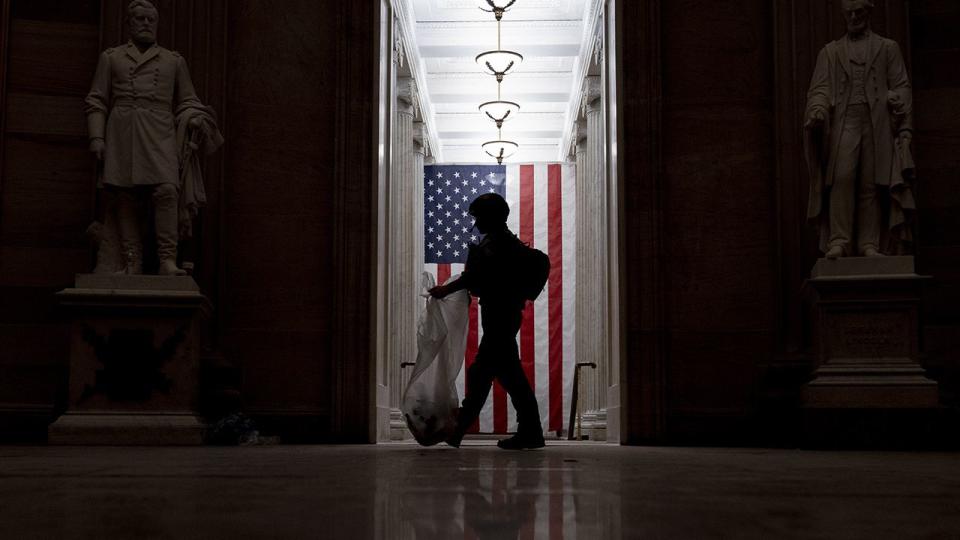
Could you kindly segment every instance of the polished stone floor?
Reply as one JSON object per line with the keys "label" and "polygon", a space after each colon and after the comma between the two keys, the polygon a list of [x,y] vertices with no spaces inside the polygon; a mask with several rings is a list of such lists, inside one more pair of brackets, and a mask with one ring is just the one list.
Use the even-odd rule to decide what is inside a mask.
{"label": "polished stone floor", "polygon": [[772,538],[960,538],[960,454],[831,452],[746,449],[630,448],[599,444],[554,444],[541,451],[505,452],[484,441],[472,441],[458,451],[447,447],[423,448],[408,444],[372,446],[274,446],[223,448],[0,447],[0,539],[41,538],[484,538]]}

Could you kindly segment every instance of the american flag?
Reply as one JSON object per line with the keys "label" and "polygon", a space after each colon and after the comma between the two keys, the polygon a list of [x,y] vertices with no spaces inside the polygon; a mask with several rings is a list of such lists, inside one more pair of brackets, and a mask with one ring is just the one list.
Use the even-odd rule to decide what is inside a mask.
{"label": "american flag", "polygon": [[[523,242],[546,253],[551,258],[551,271],[548,284],[535,302],[527,304],[518,340],[522,366],[537,397],[544,430],[551,432],[565,431],[569,412],[575,354],[574,345],[575,239],[574,165],[565,163],[537,163],[512,165],[427,165],[424,170],[424,225],[425,269],[441,283],[463,271],[470,243],[479,243],[480,237],[467,210],[472,200],[485,193],[498,193],[506,199],[511,209],[507,225]],[[504,389],[496,381],[473,432],[504,433],[516,430],[515,411]],[[458,378],[457,389],[462,400],[464,390],[465,373],[474,360],[482,333],[478,304],[474,300],[470,306],[465,365]]]}

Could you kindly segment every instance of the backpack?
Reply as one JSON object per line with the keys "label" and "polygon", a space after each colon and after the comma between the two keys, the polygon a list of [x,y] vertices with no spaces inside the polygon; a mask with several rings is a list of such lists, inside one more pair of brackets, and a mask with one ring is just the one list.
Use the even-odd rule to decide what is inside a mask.
{"label": "backpack", "polygon": [[534,301],[540,294],[544,288],[549,278],[551,265],[549,257],[541,251],[521,243],[518,254],[519,282],[519,289],[525,300]]}

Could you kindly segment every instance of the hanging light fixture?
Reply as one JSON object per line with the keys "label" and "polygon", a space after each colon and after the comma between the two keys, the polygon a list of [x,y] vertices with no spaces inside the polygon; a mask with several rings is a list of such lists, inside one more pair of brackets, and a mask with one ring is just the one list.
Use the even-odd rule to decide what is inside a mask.
{"label": "hanging light fixture", "polygon": [[492,120],[496,124],[498,129],[502,128],[504,122],[516,117],[520,109],[520,105],[511,101],[505,101],[501,99],[501,82],[498,81],[497,91],[497,100],[483,103],[478,106],[479,110]]}
{"label": "hanging light fixture", "polygon": [[501,95],[501,87],[505,74],[523,60],[523,56],[518,53],[501,49],[501,21],[504,13],[514,4],[516,0],[511,0],[502,7],[495,4],[493,0],[483,0],[490,9],[480,8],[484,11],[494,13],[497,23],[497,50],[483,52],[476,57],[476,62],[497,78],[497,99],[480,104],[478,109],[495,123],[498,131],[497,139],[483,143],[482,147],[486,154],[496,159],[498,164],[502,164],[504,159],[509,158],[518,150],[519,146],[516,142],[504,140],[501,130],[504,122],[515,117],[519,113],[520,105],[514,102],[502,100]]}
{"label": "hanging light fixture", "polygon": [[514,102],[497,100],[483,103],[479,106],[479,110],[492,120],[500,129],[505,121],[515,118],[520,109],[520,105]]}
{"label": "hanging light fixture", "polygon": [[504,140],[498,128],[498,139],[496,140],[485,142],[482,146],[487,155],[497,159],[498,164],[502,164],[504,159],[511,157],[518,149],[519,145],[512,141]]}
{"label": "hanging light fixture", "polygon": [[497,49],[483,52],[475,57],[476,62],[489,73],[497,77],[498,82],[501,82],[506,73],[523,61],[523,56],[515,51],[503,50],[501,47],[501,20],[505,12],[514,4],[516,0],[512,0],[503,7],[498,6],[491,0],[485,0],[490,9],[480,8],[484,11],[494,13],[497,21]]}

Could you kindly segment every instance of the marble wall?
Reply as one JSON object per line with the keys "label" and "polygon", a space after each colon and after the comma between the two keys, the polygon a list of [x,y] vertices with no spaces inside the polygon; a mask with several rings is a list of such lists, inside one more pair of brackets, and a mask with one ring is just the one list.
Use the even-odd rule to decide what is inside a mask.
{"label": "marble wall", "polygon": [[910,24],[912,69],[916,118],[916,159],[919,166],[917,196],[920,210],[918,237],[918,272],[935,277],[924,297],[924,333],[922,337],[928,364],[943,380],[941,387],[950,403],[960,403],[960,309],[956,309],[960,302],[960,191],[956,188],[960,172],[960,73],[956,68],[960,63],[960,37],[955,30],[960,24],[960,4],[948,1],[910,2]]}

